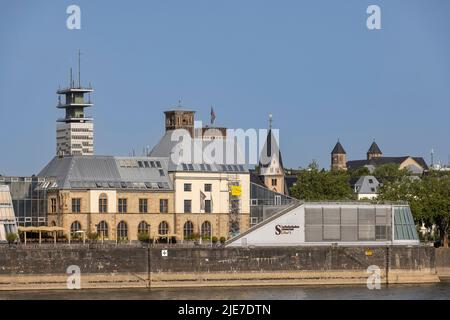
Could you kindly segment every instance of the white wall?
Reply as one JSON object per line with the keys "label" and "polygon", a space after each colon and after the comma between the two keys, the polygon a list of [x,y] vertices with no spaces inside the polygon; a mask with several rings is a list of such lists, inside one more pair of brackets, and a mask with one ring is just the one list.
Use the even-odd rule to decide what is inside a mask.
{"label": "white wall", "polygon": [[117,206],[116,191],[114,190],[90,190],[89,193],[89,205],[88,212],[95,213],[99,213],[99,209],[98,202],[100,194],[104,193],[107,195],[108,199],[108,213],[116,213],[117,211]]}
{"label": "white wall", "polygon": [[[224,213],[229,211],[229,189],[228,184],[230,175],[222,173],[184,172],[177,172],[172,176],[174,177],[175,199],[175,213],[184,213],[184,200],[192,200],[192,213],[201,213],[200,208],[200,190],[206,195],[206,200],[212,200],[212,213]],[[249,205],[250,197],[250,178],[249,174],[239,174],[235,175],[240,183],[242,189],[241,200],[241,213],[249,213],[250,209]],[[212,184],[212,191],[208,192],[204,191],[204,184]],[[184,184],[192,184],[192,191],[184,191]]]}
{"label": "white wall", "polygon": [[[288,213],[281,216],[253,231],[232,243],[228,246],[254,245],[259,246],[275,246],[294,245],[305,242],[305,237],[304,206],[299,206]],[[290,226],[296,227],[290,231],[286,230],[285,232],[278,234],[277,228],[286,228]]]}

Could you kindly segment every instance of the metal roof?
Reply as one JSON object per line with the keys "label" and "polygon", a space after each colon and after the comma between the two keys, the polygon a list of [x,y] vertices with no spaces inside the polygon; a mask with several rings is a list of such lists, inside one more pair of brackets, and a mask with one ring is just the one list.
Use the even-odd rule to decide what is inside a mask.
{"label": "metal roof", "polygon": [[[168,130],[164,135],[156,146],[148,153],[152,157],[160,157],[166,159],[168,163],[168,172],[216,172],[239,173],[249,173],[248,168],[246,164],[236,163],[227,164],[224,160],[226,159],[227,145],[229,143],[233,144],[235,159],[241,154],[238,145],[230,139],[205,140],[198,138],[190,139],[185,146],[188,146],[190,155],[189,159],[177,161],[178,156],[182,154],[181,150],[182,146],[177,138],[186,130]],[[212,146],[215,142],[218,149],[222,149],[222,161],[215,161],[218,159],[209,158],[207,148]],[[195,158],[200,155],[200,160]],[[190,135],[187,137],[182,137],[189,139]]]}
{"label": "metal roof", "polygon": [[45,189],[140,189],[171,190],[173,189],[172,183],[168,175],[168,162],[166,158],[150,157],[124,157],[102,156],[70,156],[66,157],[55,157],[50,162],[37,176],[44,177],[51,181],[43,182],[39,187]]}

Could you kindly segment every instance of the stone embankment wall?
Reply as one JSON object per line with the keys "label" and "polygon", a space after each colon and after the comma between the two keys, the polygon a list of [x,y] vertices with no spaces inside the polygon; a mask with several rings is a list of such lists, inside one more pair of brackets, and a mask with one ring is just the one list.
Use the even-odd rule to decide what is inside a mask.
{"label": "stone embankment wall", "polygon": [[[440,268],[448,266],[449,252],[442,252],[431,247],[376,247],[370,248],[346,247],[226,248],[172,247],[149,248],[144,246],[131,246],[71,245],[73,246],[12,247],[4,246],[0,247],[0,290],[48,288],[49,289],[66,289],[67,268],[72,265],[80,267],[82,288],[109,287],[153,287],[260,285],[330,284],[365,284],[369,275],[366,270],[370,266],[378,266],[383,283],[398,283],[435,282],[440,280],[436,274],[436,265]],[[161,251],[167,249],[167,256]],[[438,256],[439,262],[435,263]]]}

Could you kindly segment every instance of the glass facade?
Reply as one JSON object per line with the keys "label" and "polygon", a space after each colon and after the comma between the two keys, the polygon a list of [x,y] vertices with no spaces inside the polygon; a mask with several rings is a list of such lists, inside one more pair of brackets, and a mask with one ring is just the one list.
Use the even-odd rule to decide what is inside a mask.
{"label": "glass facade", "polygon": [[407,206],[395,206],[394,209],[394,226],[395,224],[394,232],[394,236],[396,240],[419,240],[410,208]]}
{"label": "glass facade", "polygon": [[339,242],[366,241],[391,241],[391,217],[392,207],[388,206],[337,206],[317,206],[305,207],[305,242]]}
{"label": "glass facade", "polygon": [[17,223],[20,226],[47,226],[47,191],[38,187],[43,183],[45,183],[45,179],[36,177],[0,177],[0,184],[8,185],[10,189],[11,195]]}
{"label": "glass facade", "polygon": [[251,182],[250,189],[250,227],[259,223],[271,216],[277,213],[293,203],[298,202],[298,200],[290,197],[283,194],[272,191],[260,185]]}

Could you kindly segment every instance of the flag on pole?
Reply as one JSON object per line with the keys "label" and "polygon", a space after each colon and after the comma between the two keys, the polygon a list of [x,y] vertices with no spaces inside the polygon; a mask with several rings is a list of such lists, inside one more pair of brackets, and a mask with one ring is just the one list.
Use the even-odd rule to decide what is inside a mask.
{"label": "flag on pole", "polygon": [[201,211],[205,212],[203,211],[205,211],[205,202],[206,196],[200,189],[200,207]]}
{"label": "flag on pole", "polygon": [[213,107],[211,107],[211,125],[214,124],[215,119],[216,117],[215,113],[213,109]]}

